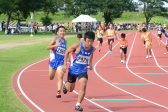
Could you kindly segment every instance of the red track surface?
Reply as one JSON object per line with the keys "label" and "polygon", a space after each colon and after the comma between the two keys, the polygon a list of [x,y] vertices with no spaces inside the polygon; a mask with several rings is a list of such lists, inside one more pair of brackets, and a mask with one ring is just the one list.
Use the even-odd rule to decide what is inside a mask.
{"label": "red track surface", "polygon": [[[89,71],[89,79],[87,87],[87,92],[85,97],[88,99],[83,101],[81,106],[84,108],[84,112],[113,112],[111,111],[118,112],[168,112],[168,96],[167,98],[168,91],[168,85],[167,81],[168,77],[168,67],[163,67],[168,65],[167,61],[168,55],[164,55],[165,49],[164,45],[159,46],[157,42],[157,38],[153,35],[153,50],[156,60],[155,62],[154,58],[146,59],[145,49],[142,45],[142,43],[140,39],[140,35],[133,31],[129,32],[126,32],[129,45],[128,52],[127,54],[128,58],[128,62],[125,64],[120,63],[119,45],[118,45],[116,40],[113,46],[113,55],[107,54],[108,50],[107,42],[103,44],[102,50],[99,54],[98,49],[95,53],[93,62],[94,66],[94,70]],[[63,95],[61,99],[56,98],[57,86],[57,77],[52,81],[49,80],[48,73],[48,60],[43,60],[43,61],[33,64],[18,71],[15,75],[13,79],[13,86],[19,98],[33,111],[58,112],[75,112],[74,108],[77,100],[77,96],[74,92]],[[139,99],[138,101],[124,102],[113,102],[90,100],[94,98],[95,99]],[[119,85],[117,84],[148,84],[150,85],[137,86]],[[142,73],[164,73],[161,75],[146,75]],[[77,81],[75,91],[79,92],[79,85]],[[67,78],[67,74],[64,75],[64,82]],[[35,104],[29,103],[28,99],[32,101]],[[165,41],[164,37],[163,39],[164,43]],[[161,68],[157,67],[161,65]],[[98,104],[98,106],[92,103]],[[94,43],[97,45],[97,42]],[[20,84],[20,87],[17,85]],[[135,74],[140,73],[142,74]],[[27,98],[24,97],[27,96]]]}

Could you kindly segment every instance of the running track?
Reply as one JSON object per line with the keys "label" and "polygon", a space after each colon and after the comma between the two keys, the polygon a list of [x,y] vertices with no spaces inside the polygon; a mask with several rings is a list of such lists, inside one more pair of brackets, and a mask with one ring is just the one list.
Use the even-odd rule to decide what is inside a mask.
{"label": "running track", "polygon": [[[133,31],[122,31],[117,34],[124,32],[127,34],[127,38],[129,45],[127,55],[128,59],[126,64],[120,63],[119,50],[119,45],[117,39],[113,45],[113,55],[108,54],[108,48],[106,39],[104,39],[104,43],[102,49],[100,53],[96,50],[93,61],[94,69],[91,71],[89,71],[89,79],[87,87],[87,91],[85,99],[82,103],[81,107],[83,107],[85,112],[150,112],[168,112],[168,81],[167,83],[168,75],[168,65],[167,61],[168,55],[164,55],[163,53],[166,52],[164,44],[166,39],[163,37],[163,42],[161,46],[158,45],[157,39],[155,35],[155,32],[151,32],[153,39],[153,46],[152,50],[153,54],[153,57],[149,59],[146,59],[145,49],[142,45],[141,41],[140,36],[137,32]],[[13,80],[13,86],[18,96],[32,111],[37,112],[41,111],[44,112],[75,112],[74,108],[77,100],[77,96],[79,89],[78,80],[76,84],[75,91],[71,93],[63,94],[61,99],[56,98],[57,86],[57,76],[54,80],[50,81],[48,75],[48,59],[44,59],[29,65],[21,69],[14,75]],[[64,76],[64,82],[67,78],[67,72]],[[94,45],[97,46],[97,42],[95,41]]]}

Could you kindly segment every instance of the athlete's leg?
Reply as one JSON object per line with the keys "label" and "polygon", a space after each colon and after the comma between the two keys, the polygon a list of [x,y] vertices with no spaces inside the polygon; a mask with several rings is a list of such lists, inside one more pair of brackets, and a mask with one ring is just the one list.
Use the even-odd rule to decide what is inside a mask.
{"label": "athlete's leg", "polygon": [[58,66],[60,67],[57,67],[57,71],[58,81],[57,83],[58,91],[61,91],[63,83],[63,79],[64,73],[62,70],[62,66]]}
{"label": "athlete's leg", "polygon": [[158,42],[160,46],[161,45],[161,41],[160,43],[161,38],[159,34],[157,38],[158,38]]}
{"label": "athlete's leg", "polygon": [[49,66],[49,76],[50,80],[53,80],[55,76],[56,70],[50,67],[50,64]]}
{"label": "athlete's leg", "polygon": [[151,45],[148,47],[149,51],[150,58],[151,58],[152,52],[151,53],[152,45]]}
{"label": "athlete's leg", "polygon": [[100,51],[100,45],[101,47],[100,41],[99,39],[98,42],[98,48]]}
{"label": "athlete's leg", "polygon": [[166,47],[167,53],[168,51],[168,44],[167,42]]}
{"label": "athlete's leg", "polygon": [[112,47],[113,41],[110,41],[109,50],[112,51]]}
{"label": "athlete's leg", "polygon": [[80,86],[80,90],[78,96],[78,101],[76,102],[81,103],[82,102],[86,92],[86,88],[87,82],[88,80],[86,78],[83,78],[79,79]]}
{"label": "athlete's leg", "polygon": [[120,54],[121,62],[123,62],[123,51],[124,50],[120,49]]}
{"label": "athlete's leg", "polygon": [[146,49],[146,53],[147,57],[145,58],[148,58],[148,49],[149,51],[147,43],[145,47]]}
{"label": "athlete's leg", "polygon": [[66,91],[70,92],[72,92],[73,91],[75,87],[76,77],[73,75],[69,73],[71,72],[68,72],[68,78],[67,83],[66,81],[63,89],[63,91],[65,91],[64,93],[66,94]]}

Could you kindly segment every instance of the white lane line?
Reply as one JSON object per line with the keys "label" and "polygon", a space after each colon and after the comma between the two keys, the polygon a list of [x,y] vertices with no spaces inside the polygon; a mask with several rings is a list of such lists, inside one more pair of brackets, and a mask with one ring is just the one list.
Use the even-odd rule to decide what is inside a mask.
{"label": "white lane line", "polygon": [[[36,108],[40,111],[42,112],[46,112],[42,109],[36,104],[26,95],[21,86],[20,82],[20,78],[23,73],[24,71],[25,73],[25,70],[34,65],[41,62],[46,60],[50,58],[46,58],[46,59],[41,60],[34,63],[33,63],[22,70],[19,74],[17,78],[17,84],[19,89],[24,97]],[[85,97],[83,98],[88,101],[101,108],[109,112],[114,112],[110,110],[92,101]],[[74,91],[72,91],[76,94],[78,94],[78,92]],[[104,43],[108,42],[106,41],[104,42],[102,43]]]}
{"label": "white lane line", "polygon": [[[159,68],[168,73],[168,71],[164,69],[159,65],[157,61],[154,53],[153,50],[151,50],[156,64]],[[156,37],[153,33],[152,34]],[[164,43],[163,40],[162,42]]]}
{"label": "white lane line", "polygon": [[135,42],[136,36],[137,38],[137,32],[136,34],[133,41],[129,54],[126,62],[126,67],[131,73],[140,78],[152,84],[156,85],[165,89],[168,89],[167,87],[163,86],[153,82],[142,77],[136,74],[131,70],[130,69],[128,66],[128,64],[132,50]]}
{"label": "white lane line", "polygon": [[[112,84],[103,78],[97,73],[96,68],[97,64],[108,55],[109,52],[107,52],[94,66],[94,71],[98,77],[108,84],[126,93],[136,97],[140,99],[148,102],[156,105],[164,108],[168,109],[168,107],[161,105],[156,103],[143,98],[133,94],[127,91],[125,91],[125,90],[118,87],[113,84]],[[136,37],[137,33],[136,34],[134,38],[134,42],[135,41],[135,37]],[[114,48],[115,48],[117,44],[113,47]],[[133,47],[133,44],[132,45]]]}

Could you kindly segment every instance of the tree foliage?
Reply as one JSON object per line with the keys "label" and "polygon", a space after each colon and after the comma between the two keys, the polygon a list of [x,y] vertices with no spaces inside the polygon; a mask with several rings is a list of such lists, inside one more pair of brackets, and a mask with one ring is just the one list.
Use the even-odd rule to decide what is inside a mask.
{"label": "tree foliage", "polygon": [[142,5],[143,7],[143,13],[145,17],[146,21],[146,24],[148,24],[153,17],[156,16],[163,16],[167,10],[166,11],[165,7],[163,7],[165,1],[166,2],[168,3],[168,0],[139,0],[139,5]]}
{"label": "tree foliage", "polygon": [[106,23],[111,22],[116,18],[120,17],[124,10],[134,10],[135,8],[135,6],[133,0],[91,0],[93,1],[87,0],[70,0],[70,3],[66,4],[66,6],[65,10],[68,15],[73,15],[75,17],[79,16],[81,14],[93,15],[99,13],[97,12],[102,12],[103,14],[104,19]]}

